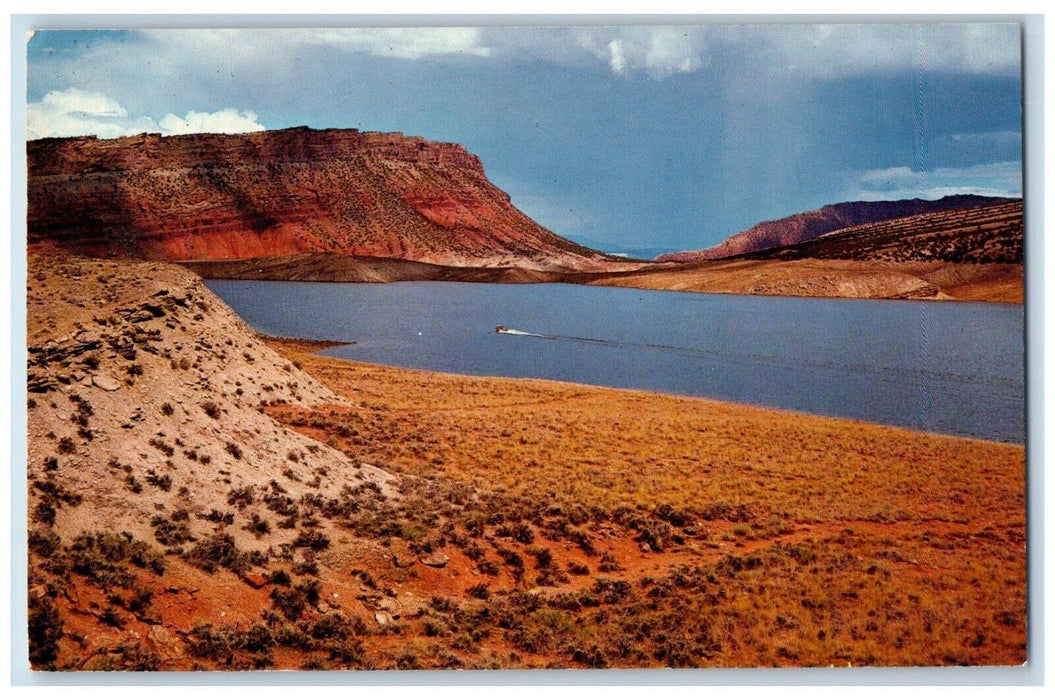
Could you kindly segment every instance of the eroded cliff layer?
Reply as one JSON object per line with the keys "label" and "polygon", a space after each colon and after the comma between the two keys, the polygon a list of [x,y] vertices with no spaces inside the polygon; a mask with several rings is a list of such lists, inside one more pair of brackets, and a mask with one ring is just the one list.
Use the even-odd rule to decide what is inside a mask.
{"label": "eroded cliff layer", "polygon": [[28,142],[28,229],[30,245],[49,241],[73,252],[95,256],[173,260],[220,260],[320,252],[405,259],[448,265],[513,266],[537,269],[593,270],[606,268],[616,260],[566,240],[535,223],[511,204],[508,195],[488,181],[480,159],[458,144],[432,142],[396,133],[368,133],[355,130],[315,130],[302,128],[234,135],[203,134],[165,137],[149,134],[109,140],[85,137]]}
{"label": "eroded cliff layer", "polygon": [[795,214],[778,220],[762,222],[728,238],[718,245],[707,249],[671,253],[657,257],[659,262],[692,262],[721,259],[750,254],[763,250],[802,243],[841,229],[901,218],[1018,201],[1021,208],[1021,201],[974,195],[951,195],[937,200],[857,201],[828,205],[819,209]]}

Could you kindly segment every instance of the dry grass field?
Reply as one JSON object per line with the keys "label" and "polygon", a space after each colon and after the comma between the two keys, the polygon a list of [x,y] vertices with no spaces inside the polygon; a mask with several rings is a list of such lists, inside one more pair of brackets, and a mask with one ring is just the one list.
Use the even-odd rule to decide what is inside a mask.
{"label": "dry grass field", "polygon": [[[296,344],[272,343],[353,405],[310,413],[285,407],[268,408],[269,415],[362,461],[420,479],[421,489],[475,494],[478,501],[450,496],[437,503],[425,498],[395,514],[402,539],[438,546],[437,532],[448,548],[465,555],[465,592],[452,611],[433,611],[448,629],[459,629],[466,615],[523,654],[536,654],[557,665],[749,666],[855,664],[1018,664],[1025,659],[1024,461],[1021,447],[944,437],[846,421],[639,392],[609,390],[550,382],[460,377],[353,363],[296,353]],[[495,607],[515,609],[520,619],[495,619]],[[486,585],[489,600],[472,600]]]}

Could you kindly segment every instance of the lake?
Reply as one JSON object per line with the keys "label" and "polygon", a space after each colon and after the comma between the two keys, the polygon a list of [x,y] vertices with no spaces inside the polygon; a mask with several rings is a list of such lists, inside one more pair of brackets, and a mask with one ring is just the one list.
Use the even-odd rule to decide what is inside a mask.
{"label": "lake", "polygon": [[[275,335],[355,342],[326,350],[323,354],[374,363],[472,375],[539,378],[696,396],[906,427],[940,433],[1019,443],[1024,441],[1024,395],[1023,306],[1010,304],[822,299],[701,294],[558,284],[509,285],[432,282],[357,284],[209,280],[206,285],[260,332]],[[497,324],[526,333],[522,335],[494,333]]]}

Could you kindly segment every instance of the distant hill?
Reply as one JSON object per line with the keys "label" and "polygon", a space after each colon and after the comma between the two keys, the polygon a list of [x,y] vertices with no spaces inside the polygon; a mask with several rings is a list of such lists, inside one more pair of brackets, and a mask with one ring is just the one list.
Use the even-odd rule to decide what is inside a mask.
{"label": "distant hill", "polygon": [[778,259],[783,260],[812,259],[868,260],[898,262],[1003,263],[1022,263],[1024,250],[1023,207],[1022,199],[984,204],[967,208],[932,212],[849,227],[825,234],[812,240],[788,246],[771,248],[735,257],[746,259]]}
{"label": "distant hill", "polygon": [[36,140],[28,143],[28,243],[48,243],[72,252],[96,256],[164,260],[225,260],[313,253],[390,258],[452,266],[509,267],[538,270],[603,270],[620,261],[555,235],[512,206],[508,195],[488,181],[480,159],[458,144],[433,142],[396,133],[370,133],[353,130],[316,130],[299,128],[236,135],[202,134],[164,137],[150,134],[107,140],[90,137]]}
{"label": "distant hill", "polygon": [[657,258],[657,262],[690,262],[728,258],[752,253],[765,249],[796,244],[815,239],[830,232],[854,226],[917,215],[976,207],[980,205],[1002,203],[1014,200],[973,195],[951,195],[938,200],[919,199],[871,202],[860,201],[835,204],[772,221],[763,222],[730,237],[718,245],[707,249],[666,254]]}

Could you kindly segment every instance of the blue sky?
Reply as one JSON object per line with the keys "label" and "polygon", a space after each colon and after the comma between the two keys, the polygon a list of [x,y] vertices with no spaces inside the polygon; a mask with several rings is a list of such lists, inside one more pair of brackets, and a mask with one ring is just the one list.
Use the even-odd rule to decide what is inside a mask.
{"label": "blue sky", "polygon": [[94,133],[103,137],[142,132],[247,131],[301,125],[393,131],[460,143],[481,156],[490,179],[510,193],[517,206],[559,234],[611,250],[650,248],[672,250],[707,247],[757,222],[849,199],[935,198],[954,192],[1021,195],[1021,94],[1019,27],[998,24],[716,25],[709,26],[292,30],[49,31],[36,33],[28,43],[27,129],[29,137]]}

